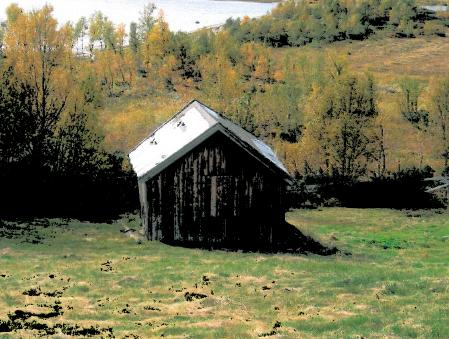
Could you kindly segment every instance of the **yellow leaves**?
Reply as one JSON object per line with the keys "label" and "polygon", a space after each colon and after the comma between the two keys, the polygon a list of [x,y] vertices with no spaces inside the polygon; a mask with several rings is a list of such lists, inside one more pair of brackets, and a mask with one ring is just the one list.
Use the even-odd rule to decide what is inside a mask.
{"label": "yellow leaves", "polygon": [[13,3],[6,8],[7,24],[9,25],[14,23],[21,14],[22,16],[23,10],[15,3]]}
{"label": "yellow leaves", "polygon": [[191,93],[186,97],[182,97],[175,99],[147,97],[134,101],[123,98],[118,100],[112,105],[99,112],[100,122],[104,130],[105,136],[105,147],[112,152],[118,149],[128,151],[144,138],[148,135],[149,130],[153,129],[165,121],[184,103],[191,98]]}
{"label": "yellow leaves", "polygon": [[170,80],[173,76],[177,62],[176,57],[172,55],[170,55],[165,58],[164,57],[164,62],[160,68],[159,71],[159,76],[164,79]]}
{"label": "yellow leaves", "polygon": [[236,89],[238,92],[238,87],[237,85],[239,77],[236,71],[236,70],[231,67],[225,67],[222,74],[220,81],[222,89],[222,96],[231,98],[236,96]]}
{"label": "yellow leaves", "polygon": [[155,55],[161,57],[165,54],[167,46],[171,38],[171,34],[167,23],[161,15],[158,20],[154,25],[150,31],[147,36],[146,42],[149,46]]}
{"label": "yellow leaves", "polygon": [[213,42],[213,49],[217,55],[221,57],[234,58],[238,52],[238,43],[232,35],[227,31],[222,30],[215,34],[215,38]]}
{"label": "yellow leaves", "polygon": [[101,39],[104,23],[106,19],[100,11],[97,11],[89,18],[88,33],[90,41],[91,46],[91,50],[94,46],[95,42],[100,41]]}
{"label": "yellow leaves", "polygon": [[220,86],[222,91],[222,95],[226,97],[235,97],[238,92],[238,87],[237,85],[239,76],[236,71],[228,61],[222,58],[218,58],[216,62],[217,70],[217,82]]}
{"label": "yellow leaves", "polygon": [[65,26],[59,30],[57,28],[57,22],[52,16],[52,6],[44,6],[41,10],[19,15],[14,22],[9,25],[5,39],[5,50],[6,54],[12,56],[17,65],[27,62],[50,61],[54,61],[68,52],[70,52],[70,40],[71,32]]}
{"label": "yellow leaves", "polygon": [[160,39],[160,30],[157,28],[160,28],[156,25],[155,25],[152,30],[148,33],[147,41],[152,44],[158,43]]}
{"label": "yellow leaves", "polygon": [[95,57],[96,63],[95,61],[94,66],[97,70],[98,74],[104,74],[104,77],[106,78],[110,77],[106,73],[112,74],[110,76],[112,76],[116,73],[115,69],[117,68],[117,59],[116,61],[115,53],[111,50],[105,50],[103,51],[96,51],[95,53]]}
{"label": "yellow leaves", "polygon": [[205,96],[216,109],[220,111],[230,111],[229,107],[232,102],[236,102],[243,92],[243,88],[240,78],[240,74],[237,69],[233,67],[229,60],[223,56],[208,55],[200,58],[198,65],[203,78],[202,81],[202,90]]}
{"label": "yellow leaves", "polygon": [[94,65],[97,73],[105,86],[108,88],[109,94],[113,94],[113,87],[117,81],[120,64],[118,61],[118,58],[113,51],[109,50],[105,50],[103,51],[97,51],[95,54],[96,61]]}
{"label": "yellow leaves", "polygon": [[169,29],[168,25],[164,19],[163,15],[160,15],[158,19],[146,36],[146,37],[143,43],[142,54],[142,60],[148,74],[148,77],[151,81],[155,79],[161,79],[164,81],[155,83],[156,86],[165,86],[172,82],[176,70],[177,60],[175,56],[169,53],[169,45],[172,38],[172,34]]}
{"label": "yellow leaves", "polygon": [[309,147],[310,145],[302,141],[299,143],[292,143],[284,142],[280,143],[277,147],[276,153],[283,156],[282,159],[283,162],[290,174],[300,173],[304,173],[304,165],[306,161],[310,164],[313,163],[317,163],[318,158],[316,153],[317,149],[313,147]]}
{"label": "yellow leaves", "polygon": [[278,70],[275,71],[273,76],[275,80],[279,82],[279,81],[283,81],[285,78],[285,74],[283,70],[278,69]]}
{"label": "yellow leaves", "polygon": [[14,19],[9,22],[4,44],[6,59],[4,65],[13,67],[17,80],[31,87],[37,94],[41,111],[45,109],[46,101],[44,96],[54,95],[53,100],[64,102],[70,90],[72,78],[70,70],[72,53],[71,48],[72,43],[71,30],[67,26],[57,29],[57,22],[52,15],[53,10],[51,6],[46,5],[42,9],[25,13],[18,8],[14,8]]}
{"label": "yellow leaves", "polygon": [[256,58],[256,50],[257,48],[255,43],[253,42],[247,42],[242,44],[240,48],[240,52],[242,55],[243,62],[248,66],[253,64]]}
{"label": "yellow leaves", "polygon": [[123,85],[131,85],[135,79],[136,69],[136,55],[129,49],[124,47],[125,40],[127,36],[125,26],[121,23],[112,32],[116,45],[112,46],[103,50],[97,49],[93,51],[96,60],[91,65],[97,75],[101,80],[102,85],[107,91],[109,95],[115,94],[115,87]]}
{"label": "yellow leaves", "polygon": [[132,86],[134,82],[136,74],[136,58],[134,53],[130,49],[126,49],[123,59],[122,58],[124,70],[128,75],[128,82],[130,86]]}
{"label": "yellow leaves", "polygon": [[245,15],[245,17],[244,15],[241,21],[241,25],[244,25],[249,23],[250,21],[250,20],[249,16]]}
{"label": "yellow leaves", "polygon": [[115,40],[117,41],[118,45],[118,49],[120,53],[123,53],[124,50],[125,40],[127,36],[125,26],[124,24],[119,24],[116,29],[114,33],[115,35]]}
{"label": "yellow leaves", "polygon": [[69,69],[61,68],[56,68],[53,73],[52,76],[52,83],[53,81],[55,85],[54,90],[54,92],[60,94],[58,95],[62,97],[68,93],[73,85],[73,80]]}
{"label": "yellow leaves", "polygon": [[164,59],[168,53],[168,44],[170,43],[171,33],[167,24],[162,16],[160,16],[147,35],[143,43],[142,56],[142,60],[148,72],[152,73],[154,75],[161,73],[168,74],[168,71],[173,63],[173,59],[165,60]]}
{"label": "yellow leaves", "polygon": [[256,58],[256,44],[252,42],[247,42],[249,43],[244,43],[240,48],[240,52],[242,60],[242,65],[244,74],[249,76],[252,73],[255,66]]}
{"label": "yellow leaves", "polygon": [[271,76],[271,66],[269,58],[265,55],[261,55],[258,59],[255,68],[254,75],[257,79],[264,80],[268,80]]}
{"label": "yellow leaves", "polygon": [[[252,42],[241,44],[240,51],[242,61],[243,73],[248,76],[253,76],[257,79],[266,81],[273,78],[273,62],[271,58],[271,53],[263,46],[259,44]],[[283,76],[279,73],[277,75],[280,80]]]}

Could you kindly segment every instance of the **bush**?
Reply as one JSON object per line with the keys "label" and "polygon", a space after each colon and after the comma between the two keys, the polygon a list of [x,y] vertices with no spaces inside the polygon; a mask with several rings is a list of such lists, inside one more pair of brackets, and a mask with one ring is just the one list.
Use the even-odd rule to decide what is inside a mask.
{"label": "bush", "polygon": [[445,37],[446,35],[446,30],[444,26],[442,24],[431,21],[428,21],[424,23],[423,32],[423,34],[427,36],[436,36]]}
{"label": "bush", "polygon": [[137,187],[137,180],[133,172],[122,169],[123,157],[117,154],[110,154],[108,160],[109,166],[94,173],[78,174],[61,174],[38,172],[29,167],[11,168],[7,171],[0,171],[0,186],[2,190],[0,197],[0,216],[15,217],[65,217],[96,221],[116,219],[120,214],[136,211],[139,207]]}
{"label": "bush", "polygon": [[[314,184],[313,200],[306,190],[296,190],[294,199],[290,197],[291,207],[330,206],[339,206],[357,208],[384,208],[407,209],[436,208],[440,208],[445,206],[446,201],[434,195],[425,192],[428,184],[424,179],[432,177],[434,172],[431,167],[427,166],[421,169],[415,168],[410,168],[397,171],[381,177],[373,177],[366,181],[358,181],[335,177],[320,175],[309,176],[302,179],[303,183],[298,187],[310,187]],[[311,200],[314,204],[308,204]]]}

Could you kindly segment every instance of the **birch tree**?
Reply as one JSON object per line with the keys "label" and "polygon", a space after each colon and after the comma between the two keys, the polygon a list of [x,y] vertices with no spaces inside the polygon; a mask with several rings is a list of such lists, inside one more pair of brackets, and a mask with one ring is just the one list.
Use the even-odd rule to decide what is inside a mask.
{"label": "birch tree", "polygon": [[73,85],[72,69],[73,55],[71,50],[72,42],[71,30],[66,25],[58,29],[57,22],[52,15],[53,8],[47,4],[40,10],[35,10],[28,13],[19,12],[13,20],[9,19],[7,32],[5,38],[6,67],[13,70],[17,88],[27,88],[30,93],[30,112],[34,125],[32,137],[32,157],[36,168],[41,168],[51,147],[51,140],[62,112],[66,107]]}

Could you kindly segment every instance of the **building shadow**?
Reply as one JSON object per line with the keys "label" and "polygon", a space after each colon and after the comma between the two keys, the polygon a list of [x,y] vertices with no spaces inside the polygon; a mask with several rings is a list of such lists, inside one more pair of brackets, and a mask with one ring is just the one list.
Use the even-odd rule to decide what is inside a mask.
{"label": "building shadow", "polygon": [[322,244],[318,241],[309,236],[305,235],[295,226],[287,222],[283,224],[282,234],[278,236],[276,247],[277,252],[293,253],[306,254],[315,254],[324,256],[328,256],[338,254],[340,251],[335,247],[328,247]]}
{"label": "building shadow", "polygon": [[341,252],[335,247],[328,247],[313,239],[312,237],[304,235],[298,228],[288,222],[284,222],[273,237],[273,241],[269,244],[265,243],[259,243],[249,240],[240,240],[232,243],[214,242],[176,241],[166,241],[162,240],[161,242],[167,245],[188,248],[194,248],[206,250],[221,250],[235,252],[253,252],[269,254],[279,253],[305,255],[312,254],[324,256],[332,256]]}

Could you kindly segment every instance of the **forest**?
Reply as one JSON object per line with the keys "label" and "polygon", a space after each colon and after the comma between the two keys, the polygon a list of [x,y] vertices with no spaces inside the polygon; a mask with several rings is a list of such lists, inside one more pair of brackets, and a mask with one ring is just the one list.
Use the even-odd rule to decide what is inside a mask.
{"label": "forest", "polygon": [[[150,3],[143,8],[139,18],[128,27],[111,21],[99,11],[76,22],[58,23],[50,5],[28,12],[13,3],[7,8],[6,19],[0,27],[0,183],[3,188],[0,214],[15,213],[97,216],[115,215],[138,208],[136,183],[126,153],[155,127],[193,98],[198,98],[272,145],[296,180],[291,202],[297,205],[336,204],[346,206],[415,208],[441,205],[444,201],[424,193],[424,178],[449,173],[449,71],[417,73],[415,68],[389,72],[356,69],[350,58],[358,43],[373,44],[388,42],[395,46],[414,41],[424,44],[447,44],[448,12],[434,13],[422,8],[413,0],[321,0],[310,2],[284,1],[268,15],[255,19],[229,19],[220,29],[202,29],[191,33],[171,32],[162,14]],[[308,192],[307,187],[320,186],[320,192]],[[368,54],[375,53],[375,47],[368,47]]]}

